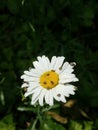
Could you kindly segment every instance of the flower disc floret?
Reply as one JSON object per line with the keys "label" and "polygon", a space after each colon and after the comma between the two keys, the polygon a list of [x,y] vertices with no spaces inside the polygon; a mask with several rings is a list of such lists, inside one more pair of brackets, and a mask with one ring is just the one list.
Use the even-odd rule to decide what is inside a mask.
{"label": "flower disc floret", "polygon": [[40,78],[40,82],[41,86],[47,89],[51,89],[55,87],[56,87],[56,86],[58,83],[59,79],[59,75],[53,70],[49,71],[48,71],[42,74]]}

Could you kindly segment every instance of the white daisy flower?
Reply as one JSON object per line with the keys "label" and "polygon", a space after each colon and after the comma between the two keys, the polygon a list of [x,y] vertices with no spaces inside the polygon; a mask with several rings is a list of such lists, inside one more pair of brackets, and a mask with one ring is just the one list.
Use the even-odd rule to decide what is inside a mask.
{"label": "white daisy flower", "polygon": [[24,81],[23,85],[22,83],[22,88],[25,87],[27,87],[27,90],[24,95],[26,97],[30,95],[32,96],[31,103],[33,105],[38,101],[41,106],[43,106],[45,102],[46,103],[50,105],[53,105],[54,103],[54,99],[58,101],[66,102],[66,98],[64,97],[69,97],[70,94],[73,95],[75,94],[75,86],[68,83],[73,82],[79,81],[78,80],[78,78],[76,78],[75,74],[71,73],[75,70],[73,68],[75,64],[76,63],[72,63],[70,64],[67,62],[63,63],[65,58],[66,57],[60,56],[59,57],[53,56],[51,60],[51,61],[45,56],[41,56],[43,57],[38,56],[36,61],[33,62],[34,68],[32,68],[28,71],[24,71],[24,73],[21,77]]}

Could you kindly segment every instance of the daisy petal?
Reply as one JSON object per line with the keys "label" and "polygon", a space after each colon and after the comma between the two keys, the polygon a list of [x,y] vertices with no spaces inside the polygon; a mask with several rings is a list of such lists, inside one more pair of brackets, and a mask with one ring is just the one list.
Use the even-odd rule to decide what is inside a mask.
{"label": "daisy petal", "polygon": [[37,70],[32,68],[33,69],[29,69],[29,71],[33,74],[31,75],[38,76],[39,76],[40,72],[39,74]]}
{"label": "daisy petal", "polygon": [[75,94],[74,90],[75,92],[75,86],[68,84],[67,85],[66,83],[65,88],[66,93],[73,95]]}
{"label": "daisy petal", "polygon": [[25,74],[28,76],[32,76],[32,73],[29,71],[24,71],[24,75]]}
{"label": "daisy petal", "polygon": [[53,104],[53,99],[52,90],[50,90],[49,93],[49,105],[52,106]]}
{"label": "daisy petal", "polygon": [[42,68],[44,65],[44,70],[48,71],[49,69],[50,62],[48,58],[46,56],[42,56],[42,59],[41,57],[37,57],[38,61],[42,64]]}
{"label": "daisy petal", "polygon": [[41,74],[44,72],[44,69],[41,65],[41,63],[40,65],[38,61],[34,61],[33,64],[36,69],[40,75]]}
{"label": "daisy petal", "polygon": [[39,98],[40,92],[41,94],[42,89],[40,86],[37,91],[32,95],[32,100],[35,100],[38,96]]}
{"label": "daisy petal", "polygon": [[68,62],[65,62],[62,67],[61,73],[63,74],[68,73],[66,74],[71,73],[74,71],[72,64],[71,66]]}
{"label": "daisy petal", "polygon": [[65,103],[66,101],[65,97],[62,95],[61,94],[60,99],[61,101]]}
{"label": "daisy petal", "polygon": [[57,59],[56,56],[53,56],[51,60],[51,62],[49,68],[51,70],[53,70]]}
{"label": "daisy petal", "polygon": [[34,86],[29,86],[27,89],[28,93],[29,92],[41,86],[36,83]]}
{"label": "daisy petal", "polygon": [[42,107],[43,106],[43,102],[46,91],[46,89],[43,89],[39,97],[39,103]]}
{"label": "daisy petal", "polygon": [[21,87],[21,88],[28,87],[28,84],[27,83],[23,83]]}
{"label": "daisy petal", "polygon": [[45,96],[45,101],[48,105],[49,103],[49,90],[47,90]]}
{"label": "daisy petal", "polygon": [[33,87],[31,91],[27,91],[24,95],[26,97],[36,92],[37,90],[38,92],[40,87],[36,87],[36,88],[33,89]]}
{"label": "daisy petal", "polygon": [[33,77],[32,79],[32,77],[24,76],[24,81],[27,82],[34,81],[38,82],[38,78],[37,77]]}
{"label": "daisy petal", "polygon": [[66,57],[60,56],[62,57],[58,57],[56,61],[55,65],[53,69],[56,70],[57,70],[61,67],[62,67],[63,62],[65,58]]}
{"label": "daisy petal", "polygon": [[38,100],[38,96],[34,101],[32,97],[31,104],[32,105],[34,105]]}
{"label": "daisy petal", "polygon": [[60,77],[59,83],[65,83],[74,82],[78,81],[78,77],[77,79],[74,74],[69,74],[63,75],[65,74],[60,74],[60,75],[59,79]]}
{"label": "daisy petal", "polygon": [[56,90],[57,89],[52,89],[52,92],[54,93],[52,93],[55,100],[60,101],[60,99]]}

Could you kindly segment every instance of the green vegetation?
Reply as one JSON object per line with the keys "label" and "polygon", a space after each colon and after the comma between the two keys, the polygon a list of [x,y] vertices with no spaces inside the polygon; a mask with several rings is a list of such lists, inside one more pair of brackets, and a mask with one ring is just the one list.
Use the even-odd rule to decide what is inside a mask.
{"label": "green vegetation", "polygon": [[[79,82],[75,84],[78,89],[75,96],[71,96],[69,100],[76,100],[75,104],[71,107],[65,106],[62,104],[54,111],[62,117],[68,117],[68,122],[64,124],[57,121],[55,118],[48,115],[47,117],[47,121],[40,126],[35,129],[42,130],[98,130],[98,75],[97,77],[98,69],[98,8],[98,4],[97,0],[52,0],[54,1],[46,0],[0,0],[0,130],[27,130],[30,123],[34,121],[35,117],[35,113],[31,111],[31,106],[26,105],[27,100],[22,100],[21,88],[22,80],[20,80],[20,76],[24,73],[22,72],[32,66],[32,61],[36,59],[37,56],[41,55],[45,55],[51,58],[54,55],[58,56],[61,55],[65,56],[67,61],[72,62],[74,61],[78,64],[75,68],[75,72],[78,78],[79,78]],[[18,110],[19,106],[23,109]]]}

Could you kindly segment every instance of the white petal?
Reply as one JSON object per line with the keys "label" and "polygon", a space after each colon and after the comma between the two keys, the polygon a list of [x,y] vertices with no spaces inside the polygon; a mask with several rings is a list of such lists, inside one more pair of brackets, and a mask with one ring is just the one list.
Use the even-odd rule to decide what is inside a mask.
{"label": "white petal", "polygon": [[36,82],[33,81],[31,82],[29,82],[29,87],[40,86],[39,82],[34,81]]}
{"label": "white petal", "polygon": [[53,104],[53,100],[52,89],[50,89],[49,92],[49,105],[52,106]]}
{"label": "white petal", "polygon": [[76,66],[76,63],[75,62],[71,62],[70,64],[72,67]]}
{"label": "white petal", "polygon": [[32,73],[31,71],[24,71],[24,73],[21,77],[21,79],[23,79],[27,77],[39,77],[39,75],[36,70],[36,73]]}
{"label": "white petal", "polygon": [[31,91],[29,92],[27,92],[23,95],[26,97],[32,94],[34,92]]}
{"label": "white petal", "polygon": [[66,57],[60,56],[62,57],[57,57],[57,59],[53,69],[55,70],[59,69],[62,65],[65,58]]}
{"label": "white petal", "polygon": [[74,90],[75,92],[75,86],[68,84],[67,85],[66,83],[65,88],[66,93],[73,95],[75,94]]}
{"label": "white petal", "polygon": [[39,62],[40,63],[42,68],[44,67],[44,70],[47,71],[49,70],[50,61],[49,61],[48,57],[44,56],[43,55],[41,59],[41,57],[37,57]]}
{"label": "white petal", "polygon": [[37,82],[36,84],[28,87],[27,90],[28,92],[33,90],[34,89],[38,87],[40,87],[40,86]]}
{"label": "white petal", "polygon": [[21,78],[22,79],[26,82],[39,82],[39,78],[37,77],[31,77],[26,75],[22,75]]}
{"label": "white petal", "polygon": [[47,71],[49,70],[50,61],[49,60],[46,56],[44,60],[43,63],[44,61],[44,66]]}
{"label": "white petal", "polygon": [[79,80],[76,78],[67,78],[65,79],[60,79],[59,83],[63,84],[64,83],[75,82]]}
{"label": "white petal", "polygon": [[43,102],[46,91],[46,89],[43,89],[39,97],[39,103],[42,107],[43,106]]}
{"label": "white petal", "polygon": [[23,83],[21,87],[24,88],[24,87],[28,87],[28,84],[27,83]]}
{"label": "white petal", "polygon": [[25,74],[28,76],[32,76],[32,73],[29,71],[24,71],[24,75]]}
{"label": "white petal", "polygon": [[75,76],[75,74],[71,73],[72,74],[67,73],[63,74],[62,72],[59,77],[62,78],[66,78],[64,79],[69,78],[74,78]]}
{"label": "white petal", "polygon": [[64,74],[68,73],[72,73],[74,71],[73,66],[72,66],[67,62],[65,62],[62,67],[61,73]]}
{"label": "white petal", "polygon": [[28,70],[33,74],[31,75],[38,76],[41,74],[34,68]]}
{"label": "white petal", "polygon": [[61,93],[60,100],[60,101],[64,102],[65,104],[66,100],[65,98]]}
{"label": "white petal", "polygon": [[45,96],[45,101],[48,105],[49,103],[49,90],[47,90]]}
{"label": "white petal", "polygon": [[36,88],[32,89],[32,93],[36,93],[38,91],[42,89],[42,87],[41,86],[37,86],[39,87],[34,87]]}
{"label": "white petal", "polygon": [[39,78],[35,77],[31,77],[25,76],[24,79],[24,81],[29,82],[30,81],[34,81],[39,82]]}
{"label": "white petal", "polygon": [[33,105],[37,102],[38,98],[38,96],[34,101],[32,97],[31,104],[32,105]]}
{"label": "white petal", "polygon": [[54,93],[52,93],[55,100],[60,101],[60,99],[56,90],[56,89],[53,88],[52,91]]}
{"label": "white petal", "polygon": [[61,87],[59,91],[63,94],[62,95],[66,96],[64,97],[69,97],[70,94],[73,95],[75,94],[74,90],[75,92],[75,86],[68,84],[65,85],[60,85]]}
{"label": "white petal", "polygon": [[32,91],[28,91],[23,95],[26,97],[36,92],[37,91],[39,91],[40,87],[37,87],[33,89],[32,87]]}
{"label": "white petal", "polygon": [[63,83],[74,82],[78,81],[78,77],[77,79],[74,74],[67,74],[67,72],[64,76],[64,74],[60,74],[59,77],[59,83]]}
{"label": "white petal", "polygon": [[66,100],[63,93],[64,89],[64,87],[61,87],[63,86],[59,84],[56,89],[57,93],[57,97],[58,96],[60,101],[65,102],[66,102]]}
{"label": "white petal", "polygon": [[34,61],[33,64],[36,69],[37,72],[38,70],[38,73],[42,74],[43,70],[43,69],[39,63],[38,61]]}
{"label": "white petal", "polygon": [[35,100],[38,96],[38,99],[40,94],[42,90],[42,88],[40,86],[39,89],[35,92],[34,93],[32,96],[32,100]]}
{"label": "white petal", "polygon": [[54,67],[57,59],[56,56],[53,56],[51,60],[51,62],[49,68],[51,71]]}
{"label": "white petal", "polygon": [[28,77],[28,76],[24,74],[19,78],[23,79],[27,77]]}
{"label": "white petal", "polygon": [[62,84],[58,85],[59,87],[58,86],[58,91],[59,93],[65,95],[63,96],[69,97],[69,93],[65,90],[68,90],[66,89],[66,85],[63,85]]}

